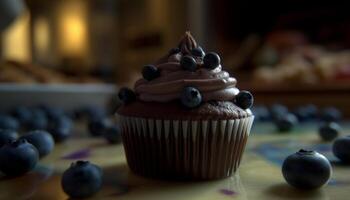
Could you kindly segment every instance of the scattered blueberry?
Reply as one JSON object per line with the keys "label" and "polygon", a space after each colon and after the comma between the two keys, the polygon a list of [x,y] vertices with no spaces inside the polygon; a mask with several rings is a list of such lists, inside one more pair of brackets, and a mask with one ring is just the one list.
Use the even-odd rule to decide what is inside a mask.
{"label": "scattered blueberry", "polygon": [[333,149],[333,154],[343,162],[346,163],[350,163],[350,136],[344,136],[346,137],[342,137],[338,138],[334,141],[332,151]]}
{"label": "scattered blueberry", "polygon": [[304,122],[308,120],[308,118],[307,114],[303,108],[304,107],[300,107],[296,109],[292,112],[297,118],[299,120],[297,121]]}
{"label": "scattered blueberry", "polygon": [[97,166],[87,161],[78,161],[72,164],[63,174],[61,181],[61,185],[63,189],[66,194],[73,198],[85,198],[89,197],[93,195],[99,191],[102,185],[102,170]]}
{"label": "scattered blueberry", "polygon": [[22,106],[17,106],[19,107],[15,107],[11,112],[11,115],[17,119],[21,124],[25,124],[29,121],[32,116],[31,110],[29,108]]}
{"label": "scattered blueberry", "polygon": [[[86,119],[86,118],[90,117],[89,114],[90,112],[89,111],[91,106],[86,106],[82,107],[76,108],[71,111],[69,115],[71,119],[78,120]],[[93,113],[92,111],[91,113]]]}
{"label": "scattered blueberry", "polygon": [[112,144],[119,143],[121,142],[121,132],[119,126],[115,124],[116,125],[113,125],[109,127],[105,130],[103,134],[107,141]]}
{"label": "scattered blueberry", "polygon": [[94,105],[90,105],[90,106],[85,107],[80,110],[82,117],[86,117],[87,120],[93,120],[103,118],[105,118],[107,114],[105,109],[102,107]]}
{"label": "scattered blueberry", "polygon": [[142,72],[143,78],[149,81],[153,80],[154,79],[159,77],[160,76],[160,72],[157,67],[156,67],[153,65],[146,65],[145,67],[144,65]]}
{"label": "scattered blueberry", "polygon": [[180,48],[175,47],[177,48],[173,48],[169,51],[169,55],[177,54],[178,53],[181,51]]}
{"label": "scattered blueberry", "polygon": [[304,106],[304,111],[307,113],[308,119],[316,119],[318,115],[318,109],[315,105],[311,104],[307,104],[309,105]]}
{"label": "scattered blueberry", "polygon": [[8,116],[4,115],[0,115],[0,129],[1,129],[18,130],[20,126],[19,122],[13,117]]}
{"label": "scattered blueberry", "polygon": [[319,134],[321,138],[325,141],[331,141],[335,139],[339,134],[341,128],[340,127],[337,123],[333,122],[328,122],[324,124],[319,128]]}
{"label": "scattered blueberry", "polygon": [[290,113],[287,113],[287,114],[280,116],[279,117],[275,122],[277,127],[280,132],[286,132],[290,131],[294,128],[298,121],[295,115]]}
{"label": "scattered blueberry", "polygon": [[322,120],[330,122],[331,121],[339,121],[342,117],[342,113],[336,108],[332,107],[328,107],[328,108],[323,109],[321,114],[321,118]]}
{"label": "scattered blueberry", "polygon": [[271,114],[273,119],[275,119],[275,120],[288,113],[288,108],[286,106],[279,104],[275,104],[271,106],[270,111]]}
{"label": "scattered blueberry", "polygon": [[256,120],[261,121],[266,121],[270,119],[270,113],[267,107],[263,106],[259,105],[261,106],[254,106],[252,111],[253,112],[256,119]]}
{"label": "scattered blueberry", "polygon": [[83,116],[82,109],[74,109],[70,111],[67,113],[67,116],[73,120],[79,120],[83,118]]}
{"label": "scattered blueberry", "polygon": [[47,155],[53,150],[54,146],[54,140],[50,133],[47,132],[42,130],[35,130],[37,131],[33,131],[29,132],[21,137],[21,138],[26,140],[34,146],[35,146],[38,151],[39,155],[40,159],[41,158]]}
{"label": "scattered blueberry", "polygon": [[26,127],[29,130],[43,130],[47,129],[48,124],[48,120],[46,116],[45,112],[44,112],[40,109],[39,109],[35,108],[37,109],[32,109],[32,116],[28,122],[27,120]]}
{"label": "scattered blueberry", "polygon": [[297,117],[300,122],[303,122],[311,120],[316,118],[317,114],[317,109],[316,107],[312,105],[307,105],[309,106],[301,106],[299,107],[293,112]]}
{"label": "scattered blueberry", "polygon": [[24,174],[33,169],[38,161],[39,157],[37,150],[33,145],[29,143],[24,139],[20,139],[18,140],[8,144],[6,144],[0,148],[0,171],[9,176],[16,176]]}
{"label": "scattered blueberry", "polygon": [[327,183],[332,173],[332,168],[330,163],[326,157],[315,151],[311,151],[301,150],[287,157],[283,164],[282,168],[282,172],[285,179],[289,184],[297,188],[304,189],[313,189],[318,188]]}
{"label": "scattered blueberry", "polygon": [[65,111],[63,109],[56,107],[51,106],[47,106],[43,108],[43,112],[44,111],[46,115],[49,120],[54,120],[63,116],[65,116]]}
{"label": "scattered blueberry", "polygon": [[203,59],[204,67],[208,69],[213,69],[217,68],[220,64],[221,61],[219,56],[218,54],[214,52],[210,52],[205,55]]}
{"label": "scattered blueberry", "polygon": [[118,94],[119,99],[124,103],[127,104],[132,102],[136,99],[136,95],[135,94],[131,89],[127,88],[121,88]]}
{"label": "scattered blueberry", "polygon": [[197,65],[196,61],[192,56],[186,55],[187,56],[183,56],[180,62],[180,64],[182,68],[183,69],[189,71],[196,71],[197,67]]}
{"label": "scattered blueberry", "polygon": [[196,107],[200,105],[202,101],[202,97],[200,91],[193,87],[187,87],[183,89],[181,97],[181,101],[183,105],[189,108],[193,108]]}
{"label": "scattered blueberry", "polygon": [[193,56],[202,58],[205,54],[202,48],[200,47],[196,47],[198,48],[193,48],[191,51],[191,53]]}
{"label": "scattered blueberry", "polygon": [[91,135],[94,136],[99,136],[103,135],[105,130],[109,127],[109,122],[107,120],[103,119],[99,119],[97,120],[93,120],[88,123],[88,129]]}
{"label": "scattered blueberry", "polygon": [[60,117],[60,118],[53,120],[50,124],[49,131],[54,139],[54,141],[58,143],[61,142],[65,141],[71,134],[73,126],[73,123],[71,119],[67,117]]}
{"label": "scattered blueberry", "polygon": [[0,147],[15,140],[17,140],[18,136],[18,133],[14,130],[10,130],[0,129]]}
{"label": "scattered blueberry", "polygon": [[240,91],[238,95],[237,95],[235,99],[235,103],[241,108],[243,109],[247,109],[251,108],[252,104],[253,106],[254,99],[252,94],[248,91],[247,91],[241,90],[243,91]]}

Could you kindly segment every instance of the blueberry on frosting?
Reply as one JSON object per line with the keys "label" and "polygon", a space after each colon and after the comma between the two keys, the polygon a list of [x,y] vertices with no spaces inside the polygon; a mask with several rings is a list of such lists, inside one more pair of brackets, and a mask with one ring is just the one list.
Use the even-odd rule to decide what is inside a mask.
{"label": "blueberry on frosting", "polygon": [[157,67],[156,67],[153,65],[146,65],[145,67],[144,65],[142,72],[143,78],[149,81],[153,80],[154,79],[159,77],[160,76],[160,72]]}
{"label": "blueberry on frosting", "polygon": [[196,71],[197,65],[196,61],[193,57],[186,55],[187,56],[183,56],[180,62],[180,64],[182,68],[183,69],[189,71]]}
{"label": "blueberry on frosting", "polygon": [[191,52],[191,53],[193,56],[202,58],[205,54],[202,48],[198,46],[198,47],[192,49]]}
{"label": "blueberry on frosting", "polygon": [[173,48],[169,51],[169,55],[171,55],[179,53],[181,51],[180,48],[176,47],[177,48]]}
{"label": "blueberry on frosting", "polygon": [[207,53],[204,57],[203,62],[204,63],[204,67],[208,69],[213,69],[217,68],[220,64],[220,58],[218,54],[214,52],[209,52],[211,53]]}
{"label": "blueberry on frosting", "polygon": [[248,91],[243,91],[245,90],[241,91],[240,91],[238,95],[236,96],[235,103],[240,107],[243,109],[247,109],[251,107],[252,107],[254,100],[253,95]]}
{"label": "blueberry on frosting", "polygon": [[135,100],[136,99],[136,95],[135,94],[131,89],[124,87],[125,88],[121,88],[118,94],[119,99],[124,103],[126,104],[131,102]]}
{"label": "blueberry on frosting", "polygon": [[202,101],[202,97],[200,93],[196,88],[192,87],[185,87],[182,92],[181,99],[182,104],[188,108],[194,108],[200,105]]}
{"label": "blueberry on frosting", "polygon": [[161,102],[163,103],[181,99],[183,89],[189,86],[195,87],[201,94],[202,102],[217,101],[233,101],[239,92],[238,88],[236,86],[237,80],[220,67],[220,57],[215,53],[207,53],[204,58],[205,52],[200,47],[190,33],[186,32],[177,46],[177,50],[171,50],[171,52],[179,52],[175,54],[169,55],[169,53],[154,62],[154,66],[161,72],[159,77],[148,82],[144,77],[140,78],[135,84],[134,88],[137,95],[137,99],[148,102]]}

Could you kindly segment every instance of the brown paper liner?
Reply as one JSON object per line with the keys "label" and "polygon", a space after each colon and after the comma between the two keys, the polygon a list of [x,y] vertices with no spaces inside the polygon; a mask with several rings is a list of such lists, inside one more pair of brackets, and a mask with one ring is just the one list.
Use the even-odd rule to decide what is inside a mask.
{"label": "brown paper liner", "polygon": [[120,125],[121,124],[123,144],[125,149],[128,164],[132,171],[142,176],[172,179],[215,179],[224,178],[233,175],[238,169],[254,118],[254,116],[240,119],[230,120],[219,120],[215,121],[211,120],[204,121],[178,120],[170,120],[150,119],[122,116],[118,115]]}

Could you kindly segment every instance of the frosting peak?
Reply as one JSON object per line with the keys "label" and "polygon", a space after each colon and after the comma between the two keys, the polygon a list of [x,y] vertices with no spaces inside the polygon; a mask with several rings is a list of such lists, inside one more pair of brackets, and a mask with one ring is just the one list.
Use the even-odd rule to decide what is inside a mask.
{"label": "frosting peak", "polygon": [[[191,53],[193,49],[198,47],[197,43],[190,33],[187,31],[180,41],[178,46],[178,50],[163,57],[153,65],[160,71],[160,76],[154,79],[149,81],[142,78],[135,83],[135,92],[139,95],[140,100],[145,101],[166,102],[178,99],[180,99],[182,91],[184,88],[189,86],[197,88],[200,92],[204,101],[209,101],[213,100],[220,101],[232,101],[239,91],[236,87],[236,79],[230,76],[228,72],[222,70],[222,66],[220,65],[214,69],[208,69],[203,66],[203,57],[196,56]],[[190,71],[184,70],[180,63],[182,58],[185,55],[192,56],[195,60],[197,68],[195,71]]]}
{"label": "frosting peak", "polygon": [[188,30],[180,41],[178,45],[179,48],[183,55],[184,54],[190,54],[192,49],[197,48],[197,43],[189,31]]}

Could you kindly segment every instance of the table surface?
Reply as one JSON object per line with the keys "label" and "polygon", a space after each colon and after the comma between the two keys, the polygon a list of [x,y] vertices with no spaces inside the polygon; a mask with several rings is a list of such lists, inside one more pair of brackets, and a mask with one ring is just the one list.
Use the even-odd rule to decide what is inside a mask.
{"label": "table surface", "polygon": [[[318,139],[316,123],[299,126],[295,131],[285,134],[276,133],[273,126],[267,123],[255,123],[239,171],[235,176],[222,180],[202,182],[176,182],[147,179],[131,173],[126,163],[122,144],[110,145],[102,138],[90,138],[85,134],[77,134],[63,144],[58,144],[51,154],[40,161],[35,170],[21,177],[13,178],[0,177],[0,200],[7,200],[23,199],[56,200],[69,199],[61,189],[60,180],[62,172],[75,160],[89,160],[103,168],[104,180],[102,190],[89,199],[115,199],[126,200],[139,199],[148,200],[165,199],[169,200],[176,199],[184,200],[189,199],[211,200],[216,199],[257,199],[261,200],[282,199],[349,199],[350,193],[350,166],[341,165],[331,153],[331,143],[323,143]],[[300,191],[289,186],[284,180],[281,173],[281,165],[286,156],[299,150],[301,148],[314,149],[325,155],[332,162],[333,170],[332,178],[326,186],[320,189],[312,191]],[[350,130],[350,126],[343,131]]]}

